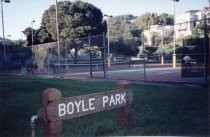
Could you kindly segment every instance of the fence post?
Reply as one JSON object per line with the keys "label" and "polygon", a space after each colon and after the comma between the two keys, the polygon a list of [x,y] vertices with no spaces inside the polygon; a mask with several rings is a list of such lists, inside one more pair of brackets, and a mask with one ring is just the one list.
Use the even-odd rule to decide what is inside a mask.
{"label": "fence post", "polygon": [[208,40],[209,44],[208,42],[208,48],[207,46],[208,50],[207,52],[208,66],[208,84],[207,82],[209,90],[210,88],[210,37]]}
{"label": "fence post", "polygon": [[[210,89],[210,61],[209,57],[210,55],[210,40],[209,38],[208,49],[208,53],[207,51],[208,57],[208,62],[209,60],[208,65],[208,84],[207,82],[208,86],[207,88]],[[209,106],[208,111],[208,137],[210,134],[210,91],[209,89],[208,96],[209,99],[208,104],[208,108]]]}
{"label": "fence post", "polygon": [[62,121],[55,121],[53,122],[49,121],[49,120],[47,116],[47,108],[48,104],[54,100],[62,99],[61,98],[61,92],[58,90],[54,88],[49,88],[45,90],[42,94],[43,111],[43,115],[44,129],[44,137],[61,137],[62,131]]}
{"label": "fence post", "polygon": [[161,55],[161,64],[164,65],[164,55]]}
{"label": "fence post", "polygon": [[[117,125],[120,126],[130,126],[132,123],[132,119],[131,104],[129,104],[123,107],[118,108],[117,111]],[[131,92],[132,95],[131,87],[130,82],[126,81],[118,81],[116,87],[118,91],[127,91]]]}

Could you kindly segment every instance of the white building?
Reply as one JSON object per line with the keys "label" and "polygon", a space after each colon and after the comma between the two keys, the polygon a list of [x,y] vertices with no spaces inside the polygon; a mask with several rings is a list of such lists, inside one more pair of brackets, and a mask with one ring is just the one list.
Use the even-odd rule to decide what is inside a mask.
{"label": "white building", "polygon": [[[193,31],[195,30],[197,25],[201,23],[201,22],[204,18],[205,13],[206,14],[208,19],[208,16],[209,10],[207,11],[200,11],[194,12],[196,11],[188,12],[184,13],[175,15],[175,28],[174,28],[176,36],[176,39],[181,38],[192,35]],[[209,15],[210,17],[210,14]]]}
{"label": "white building", "polygon": [[174,29],[175,31],[176,39],[185,37],[191,35],[193,31],[196,26],[197,21],[198,21],[200,17],[201,19],[201,12],[200,12],[196,14],[191,12],[186,12],[188,13],[184,13],[175,15],[175,25]]}
{"label": "white building", "polygon": [[207,24],[210,25],[210,19],[209,21],[210,17],[210,7],[206,7],[205,6],[204,11],[206,15],[207,20]]}
{"label": "white building", "polygon": [[168,37],[173,31],[174,27],[172,26],[166,25],[168,26],[157,25],[153,25],[149,27],[151,28],[147,30],[144,30],[144,35],[146,38],[145,44],[147,45],[151,45],[151,38],[154,32],[159,34],[162,38]]}
{"label": "white building", "polygon": [[[175,17],[175,25],[173,26],[166,26],[156,25],[150,26],[150,29],[146,30],[144,30],[144,35],[146,38],[145,44],[150,45],[151,45],[151,39],[153,32],[157,32],[162,38],[167,37],[168,37],[170,33],[175,32],[175,38],[177,39],[184,38],[184,37],[192,35],[193,31],[196,29],[197,25],[201,23],[205,16],[206,13],[206,19],[210,18],[210,7],[205,7],[203,11],[198,11],[194,10],[184,13],[180,14],[176,14]],[[210,20],[207,20],[207,22],[210,26]]]}

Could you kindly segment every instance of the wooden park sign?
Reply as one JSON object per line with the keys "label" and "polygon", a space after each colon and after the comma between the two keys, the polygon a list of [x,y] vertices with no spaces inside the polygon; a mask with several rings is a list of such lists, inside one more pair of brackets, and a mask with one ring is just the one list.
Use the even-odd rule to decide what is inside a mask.
{"label": "wooden park sign", "polygon": [[61,93],[59,90],[55,89],[48,89],[43,92],[43,116],[45,131],[45,137],[48,137],[61,136],[62,128],[62,120],[65,120],[83,116],[107,110],[118,108],[117,111],[117,124],[120,126],[125,126],[131,124],[131,118],[132,118],[131,114],[132,92],[130,87],[130,83],[126,81],[119,81],[117,84],[117,89],[113,91],[104,92],[100,93],[96,93],[85,95],[70,97],[65,98],[61,99]]}
{"label": "wooden park sign", "polygon": [[51,102],[47,107],[47,114],[50,121],[64,120],[73,118],[83,116],[94,113],[116,108],[125,106],[129,104],[131,104],[132,99],[131,92],[129,91],[119,91],[115,91],[105,92],[79,96],[65,98]]}

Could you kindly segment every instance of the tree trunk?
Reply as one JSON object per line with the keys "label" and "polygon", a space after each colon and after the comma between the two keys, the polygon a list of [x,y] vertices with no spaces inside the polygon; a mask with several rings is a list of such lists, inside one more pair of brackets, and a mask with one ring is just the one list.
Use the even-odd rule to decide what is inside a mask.
{"label": "tree trunk", "polygon": [[77,64],[78,55],[78,51],[79,51],[76,47],[75,49],[74,60],[74,64]]}

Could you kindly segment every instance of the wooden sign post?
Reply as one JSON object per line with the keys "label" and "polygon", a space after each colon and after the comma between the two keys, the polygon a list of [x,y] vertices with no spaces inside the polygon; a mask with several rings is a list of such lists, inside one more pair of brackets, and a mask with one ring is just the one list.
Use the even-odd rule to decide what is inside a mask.
{"label": "wooden sign post", "polygon": [[130,83],[126,81],[119,81],[117,84],[117,90],[99,93],[78,96],[63,98],[61,100],[61,92],[56,89],[48,89],[43,92],[43,109],[44,113],[43,115],[45,131],[45,137],[59,137],[61,136],[62,128],[62,120],[65,120],[83,116],[103,111],[117,108],[117,125],[120,126],[126,126],[131,124],[132,118],[131,110],[132,96],[132,92],[130,87]]}
{"label": "wooden sign post", "polygon": [[[120,126],[130,126],[132,122],[132,118],[131,103],[129,103],[123,107],[118,108],[117,111],[117,125]],[[116,86],[117,86],[117,90],[120,91],[126,91],[131,94],[130,98],[128,98],[132,101],[133,100],[132,97],[132,93],[130,83],[127,81],[119,81]]]}
{"label": "wooden sign post", "polygon": [[62,121],[60,120],[54,121],[50,121],[47,114],[47,108],[50,102],[61,99],[61,92],[58,90],[54,88],[48,88],[50,89],[46,89],[43,93],[42,95],[43,111],[43,116],[42,116],[44,124],[44,136],[47,137],[60,137],[62,132]]}

